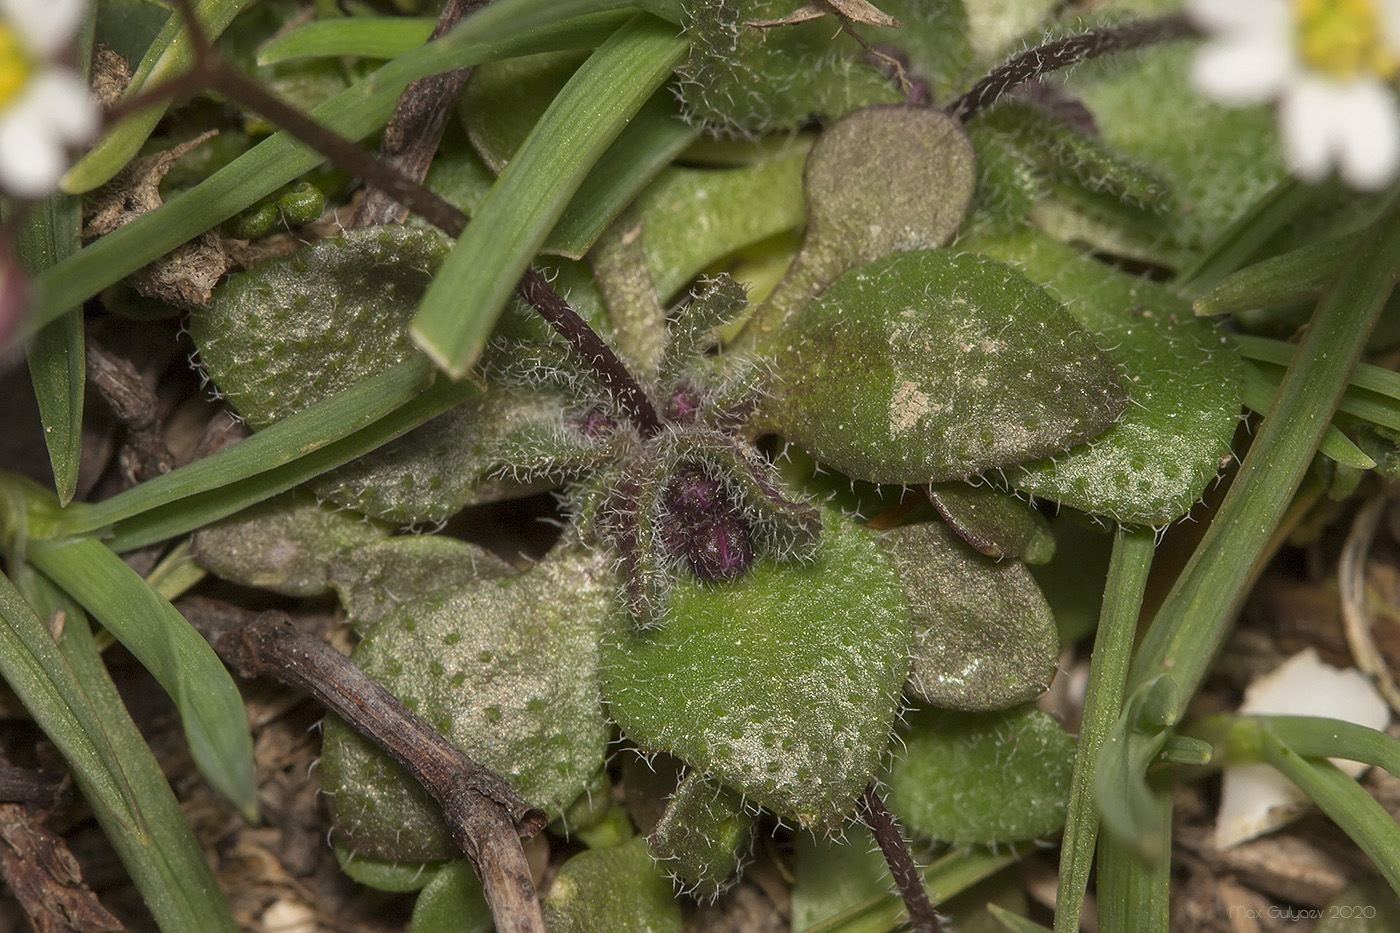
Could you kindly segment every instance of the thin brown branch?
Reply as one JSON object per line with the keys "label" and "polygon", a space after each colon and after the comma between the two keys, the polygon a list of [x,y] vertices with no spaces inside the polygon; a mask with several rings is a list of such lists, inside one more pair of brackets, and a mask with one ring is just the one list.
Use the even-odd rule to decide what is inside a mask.
{"label": "thin brown branch", "polygon": [[246,625],[224,633],[214,645],[220,656],[244,677],[268,677],[307,692],[364,735],[408,770],[441,803],[454,840],[467,856],[481,880],[498,929],[515,933],[544,933],[544,925],[519,837],[537,834],[547,824],[546,814],[519,798],[504,780],[475,762],[340,653],[322,641],[299,633],[283,613],[262,613]]}
{"label": "thin brown branch", "polygon": [[1186,38],[1196,33],[1184,16],[1170,15],[1162,17],[1135,21],[1090,31],[1049,42],[1014,56],[988,74],[948,108],[948,113],[964,123],[1015,88],[1042,75],[1108,54],[1130,50],[1152,44]]}
{"label": "thin brown branch", "polygon": [[923,886],[923,878],[898,827],[874,787],[869,785],[858,802],[860,817],[870,829],[885,858],[916,933],[940,933],[942,926]]}
{"label": "thin brown branch", "polygon": [[[471,71],[470,66],[452,71],[429,76],[412,82],[402,94],[381,139],[379,153],[380,160],[419,184],[424,180],[441,140],[453,102],[457,99]],[[352,221],[354,227],[403,223],[409,209],[378,187],[371,186],[365,192]],[[487,0],[447,0],[430,38],[438,38],[455,26],[463,17],[484,6]]]}

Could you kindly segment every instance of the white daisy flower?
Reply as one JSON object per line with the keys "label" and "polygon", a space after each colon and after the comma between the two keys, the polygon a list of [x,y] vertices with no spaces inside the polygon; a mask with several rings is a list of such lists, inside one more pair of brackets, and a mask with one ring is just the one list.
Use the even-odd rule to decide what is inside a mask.
{"label": "white daisy flower", "polygon": [[1235,106],[1277,101],[1283,144],[1291,170],[1305,181],[1320,181],[1336,165],[1344,182],[1357,189],[1374,190],[1385,186],[1400,173],[1400,113],[1393,83],[1400,69],[1400,0],[1188,0],[1187,11],[1194,23],[1212,37],[1194,61],[1194,79],[1201,91],[1223,103]]}
{"label": "white daisy flower", "polygon": [[86,0],[0,0],[0,190],[24,198],[39,198],[53,191],[68,163],[68,149],[90,141],[99,129],[99,111],[82,79],[58,62],[58,56],[66,49],[86,9]]}

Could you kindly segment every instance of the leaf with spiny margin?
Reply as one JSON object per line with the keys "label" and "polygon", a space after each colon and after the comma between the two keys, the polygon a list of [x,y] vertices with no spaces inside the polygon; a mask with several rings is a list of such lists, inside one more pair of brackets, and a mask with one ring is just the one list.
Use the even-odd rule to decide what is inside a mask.
{"label": "leaf with spiny margin", "polygon": [[1038,511],[1011,493],[992,485],[973,486],[967,482],[935,483],[927,489],[930,502],[954,532],[978,552],[996,559],[1010,558],[1032,564],[1042,564],[1051,560],[1055,552],[1055,539],[1048,522]]}
{"label": "leaf with spiny margin", "polygon": [[1125,402],[1114,364],[1060,304],[1019,272],[1002,263],[969,254],[925,251],[896,254],[847,272],[789,323],[775,349],[776,386],[762,402],[756,420],[850,477],[881,483],[921,484],[951,480],[1045,456],[1098,436],[1120,415]]}
{"label": "leaf with spiny margin", "polygon": [[210,573],[241,585],[268,589],[287,596],[312,596],[327,593],[331,562],[343,551],[370,546],[385,538],[389,532],[384,526],[366,520],[362,515],[321,504],[305,490],[294,490],[200,529],[192,539],[194,558]]}
{"label": "leaf with spiny margin", "polygon": [[834,513],[825,513],[820,547],[809,563],[757,561],[745,577],[717,586],[682,575],[672,582],[669,622],[659,629],[639,630],[628,612],[615,613],[600,650],[604,697],[623,734],[644,748],[667,751],[761,805],[805,827],[831,827],[840,823],[874,774],[887,743],[908,669],[909,613],[906,596],[892,566],[869,533]]}
{"label": "leaf with spiny margin", "polygon": [[744,857],[749,853],[754,837],[754,815],[744,808],[741,795],[693,770],[681,781],[653,832],[647,838],[648,848],[660,868],[667,873],[681,891],[699,899],[712,900],[731,886]]}
{"label": "leaf with spiny margin", "polygon": [[1048,689],[1057,669],[1059,642],[1054,616],[1026,566],[1014,561],[997,562],[973,552],[950,530],[938,522],[900,526],[883,533],[876,539],[895,564],[907,593],[913,622],[909,692],[922,701],[944,708],[967,710],[1000,710],[1035,698]]}
{"label": "leaf with spiny margin", "polygon": [[1239,419],[1242,366],[1235,351],[1215,324],[1194,317],[1189,303],[1158,284],[1120,272],[1030,229],[978,244],[987,253],[1011,263],[1065,304],[1070,313],[1111,348],[1108,355],[1121,366],[1130,404],[1121,419],[1093,442],[1007,474],[1019,490],[1125,523],[1161,526],[1188,513],[1230,453],[1230,443]]}
{"label": "leaf with spiny margin", "polygon": [[1001,712],[979,713],[921,710],[909,717],[907,731],[900,732],[907,747],[888,769],[888,805],[905,827],[920,835],[947,842],[992,845],[1046,837],[1063,827],[1075,752],[1074,740],[1047,714],[1031,704]]}
{"label": "leaf with spiny margin", "polygon": [[[189,326],[204,367],[244,418],[257,430],[417,355],[406,328],[412,311],[446,252],[448,242],[436,232],[412,228],[382,227],[352,230],[234,276],[215,290],[211,305],[194,313]],[[312,487],[318,494],[368,515],[401,522],[440,520],[469,504],[529,492],[496,477],[495,442],[530,421],[556,418],[559,401],[537,394],[493,387],[372,454],[320,477]],[[505,326],[530,331],[510,318]],[[583,304],[597,305],[590,293]]]}
{"label": "leaf with spiny margin", "polygon": [[673,896],[670,884],[661,874],[647,851],[644,838],[637,835],[621,845],[579,853],[563,864],[543,902],[545,927],[553,933],[679,933],[682,929],[680,904]]}
{"label": "leaf with spiny margin", "polygon": [[[614,603],[614,589],[607,557],[578,547],[565,547],[524,574],[490,575],[457,585],[432,587],[427,595],[415,599],[406,579],[388,589],[399,605],[387,611],[355,649],[352,660],[479,763],[505,778],[519,794],[554,818],[587,789],[603,762],[609,734],[597,688],[599,631]],[[423,861],[452,857],[456,851],[436,801],[396,763],[337,718],[327,719],[321,771],[337,833],[353,851],[378,858]]]}

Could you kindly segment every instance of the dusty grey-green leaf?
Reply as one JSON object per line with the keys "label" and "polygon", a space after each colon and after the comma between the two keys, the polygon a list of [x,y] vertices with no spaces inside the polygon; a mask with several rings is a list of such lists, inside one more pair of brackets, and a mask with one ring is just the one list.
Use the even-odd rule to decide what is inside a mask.
{"label": "dusty grey-green leaf", "polygon": [[998,562],[974,553],[945,526],[935,522],[893,528],[877,539],[896,564],[907,593],[913,621],[909,691],[915,697],[939,707],[964,710],[1002,709],[1036,698],[1048,688],[1057,668],[1059,642],[1054,619],[1042,593],[1024,565],[1011,560]]}
{"label": "dusty grey-green leaf", "polygon": [[926,837],[954,843],[999,844],[1045,837],[1059,830],[1064,822],[1075,749],[1072,738],[1047,714],[1030,705],[1000,712],[982,713],[922,710],[909,717],[904,752],[892,763],[886,778],[890,790],[887,803],[906,828]]}
{"label": "dusty grey-green leaf", "polygon": [[1214,323],[1194,317],[1188,302],[1153,282],[1127,275],[1031,229],[984,244],[987,252],[1014,264],[1061,301],[1083,325],[1098,334],[1124,372],[1123,384],[1131,401],[1120,420],[1091,443],[1007,474],[1015,486],[1025,492],[1125,523],[1164,525],[1186,514],[1227,459],[1240,414],[1241,360]]}
{"label": "dusty grey-green leaf", "polygon": [[808,450],[819,460],[852,477],[880,483],[920,484],[962,478],[1057,452],[1097,436],[1120,415],[1125,401],[1114,364],[1060,304],[1019,272],[1002,263],[967,254],[925,251],[895,254],[847,272],[790,323],[775,347],[776,387],[759,412],[759,422]]}
{"label": "dusty grey-green leaf", "polygon": [[870,533],[828,512],[816,556],[809,563],[758,561],[744,578],[717,586],[682,577],[674,582],[667,625],[658,629],[638,630],[627,612],[615,615],[601,650],[604,696],[623,733],[643,748],[664,750],[801,826],[824,827],[838,825],[873,775],[886,745],[908,666],[908,608],[902,585]]}
{"label": "dusty grey-green leaf", "polygon": [[352,623],[363,636],[388,614],[407,601],[441,597],[454,588],[469,587],[481,581],[514,577],[519,572],[488,551],[454,538],[434,535],[409,535],[343,551],[329,565],[328,581],[337,593]]}
{"label": "dusty grey-green leaf", "polygon": [[[192,314],[190,329],[206,371],[251,426],[258,430],[418,354],[407,334],[408,319],[446,251],[448,242],[436,232],[418,228],[381,227],[352,230],[233,276],[216,290],[211,305]],[[368,456],[319,478],[312,487],[319,495],[368,515],[404,523],[441,520],[466,505],[526,492],[497,474],[496,441],[532,420],[555,418],[559,404],[550,397],[492,386],[479,395]]]}
{"label": "dusty grey-green leaf", "polygon": [[649,855],[643,837],[638,836],[618,846],[589,850],[574,856],[563,865],[545,897],[543,905],[546,927],[553,933],[681,933],[681,907],[673,896],[670,883],[662,876]]}
{"label": "dusty grey-green leaf", "polygon": [[744,857],[748,855],[754,836],[754,815],[744,808],[741,796],[695,771],[683,779],[670,799],[658,825],[647,838],[648,848],[658,865],[681,891],[697,898],[712,900],[731,885]]}
{"label": "dusty grey-green leaf", "polygon": [[313,596],[327,592],[331,561],[346,550],[373,546],[388,534],[383,526],[366,520],[362,515],[322,503],[306,491],[292,491],[201,529],[193,538],[193,554],[200,564],[215,575],[242,585],[269,589],[288,596]]}
{"label": "dusty grey-green leaf", "polygon": [[940,483],[929,486],[928,495],[933,506],[956,533],[977,551],[995,559],[1009,558],[1035,564],[1047,563],[1055,553],[1055,539],[1045,518],[1030,505],[1009,492],[988,484],[976,486],[966,483]]}
{"label": "dusty grey-green leaf", "polygon": [[[578,547],[556,552],[529,572],[512,576],[491,575],[463,584],[438,588],[418,600],[402,588],[389,591],[403,602],[386,613],[351,656],[362,668],[481,764],[505,778],[520,795],[555,817],[587,788],[602,764],[608,736],[597,687],[598,631],[613,603],[614,589],[606,557]],[[383,859],[428,860],[450,857],[456,851],[436,804],[403,769],[336,718],[327,719],[321,771],[338,835],[355,851]]]}

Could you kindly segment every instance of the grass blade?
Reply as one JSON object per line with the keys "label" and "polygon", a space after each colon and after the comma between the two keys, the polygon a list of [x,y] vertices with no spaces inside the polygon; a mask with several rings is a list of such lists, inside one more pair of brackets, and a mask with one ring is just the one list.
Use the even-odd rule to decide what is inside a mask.
{"label": "grass blade", "polygon": [[[31,568],[21,567],[17,575],[31,606],[17,606],[9,580],[0,577],[0,615],[7,624],[0,627],[0,670],[48,735],[63,752],[76,783],[160,928],[171,933],[193,930],[233,933],[237,927],[228,905],[162,771],[126,709],[100,658],[85,613]],[[63,701],[55,710],[36,696],[32,679],[16,669],[37,660],[50,689],[57,690]],[[65,614],[62,639],[56,647],[39,617],[49,617],[55,609]],[[16,636],[38,647],[32,654],[16,643]]]}
{"label": "grass blade", "polygon": [[[83,158],[70,169],[61,182],[62,191],[72,194],[81,194],[102,185],[118,173],[138,152],[168,108],[169,103],[155,105],[132,114],[108,131]],[[155,85],[188,69],[194,62],[192,39],[179,11],[175,11],[152,43],[122,97],[129,100],[148,85]],[[232,21],[253,0],[198,0],[195,7],[196,18],[210,40],[220,36]]]}
{"label": "grass blade", "polygon": [[[165,253],[227,219],[323,162],[324,158],[280,131],[191,189],[180,194],[162,206],[94,242],[67,259],[46,270],[34,280],[33,307],[25,329],[30,333]],[[459,46],[447,69],[543,51],[593,47],[616,28],[616,17],[597,16],[579,20],[554,23],[537,29],[503,33]],[[408,80],[392,83],[377,79],[378,71],[313,109],[310,116],[347,138],[360,139],[384,126]]]}
{"label": "grass blade", "polygon": [[[187,533],[292,488],[311,478],[368,453],[459,404],[476,387],[466,382],[458,383],[442,380],[405,405],[360,431],[272,469],[266,469],[251,451],[238,463],[241,468],[258,471],[246,479],[196,493],[169,505],[155,508],[116,524],[108,546],[120,553]],[[261,435],[256,435],[240,443],[245,444]]]}
{"label": "grass blade", "polygon": [[209,783],[253,820],[257,815],[257,793],[252,756],[252,742],[242,699],[231,677],[211,647],[172,606],[106,546],[89,537],[55,541],[29,541],[29,557],[34,566],[91,612],[151,673],[171,697],[178,708],[194,760]]}
{"label": "grass blade", "polygon": [[379,16],[342,18],[314,21],[273,37],[258,50],[257,63],[264,66],[305,58],[352,56],[377,59],[391,59],[407,53],[428,41],[436,21],[430,17]]}
{"label": "grass blade", "polygon": [[1054,929],[1059,933],[1076,933],[1096,846],[1099,820],[1093,797],[1093,778],[1101,750],[1121,712],[1134,637],[1156,542],[1151,531],[1130,531],[1120,526],[1116,531],[1100,619],[1090,663],[1089,676],[1061,851]]}
{"label": "grass blade", "polygon": [[1141,645],[1130,674],[1134,686],[1167,672],[1178,682],[1181,704],[1187,702],[1201,683],[1263,562],[1271,535],[1287,511],[1351,377],[1369,335],[1400,273],[1400,213],[1395,204],[1376,222],[1319,305],[1276,397],[1215,519],[1158,612]]}
{"label": "grass blade", "polygon": [[1328,761],[1306,759],[1280,740],[1278,736],[1266,728],[1261,736],[1264,755],[1267,761],[1297,786],[1362,849],[1396,892],[1400,894],[1400,826],[1364,788]]}
{"label": "grass blade", "polygon": [[441,267],[420,304],[412,326],[413,335],[424,352],[454,378],[462,377],[474,362],[516,284],[591,169],[649,97],[668,78],[689,46],[673,25],[644,14],[636,17],[596,50],[565,85],[495,183]]}
{"label": "grass blade", "polygon": [[410,359],[371,379],[312,405],[218,453],[152,479],[100,503],[68,510],[59,534],[72,535],[91,533],[164,505],[222,487],[292,463],[365,428],[417,397],[430,383],[432,374],[425,359]]}
{"label": "grass blade", "polygon": [[[85,385],[84,325],[81,307],[75,305],[33,336],[25,350],[39,411],[59,502],[66,505],[75,495],[81,456],[81,422]],[[78,251],[81,225],[81,199],[57,193],[35,206],[17,239],[17,253],[28,271],[36,274]]]}

